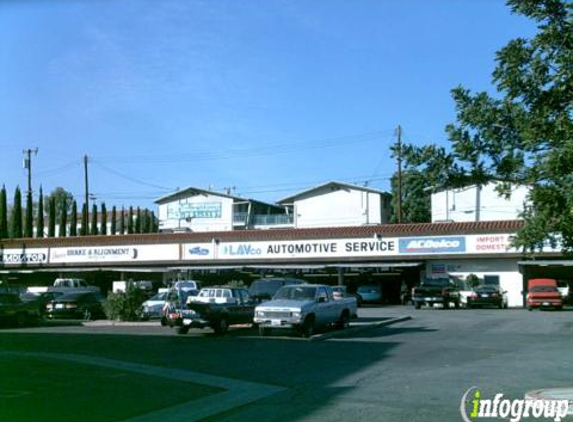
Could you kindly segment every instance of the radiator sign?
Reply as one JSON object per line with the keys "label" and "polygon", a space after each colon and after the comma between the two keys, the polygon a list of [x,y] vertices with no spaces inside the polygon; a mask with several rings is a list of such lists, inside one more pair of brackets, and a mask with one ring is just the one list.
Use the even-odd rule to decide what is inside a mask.
{"label": "radiator sign", "polygon": [[432,237],[410,238],[403,238],[399,240],[399,249],[400,253],[409,254],[432,254],[455,253],[462,253],[466,251],[466,242],[465,237],[457,236],[459,237]]}

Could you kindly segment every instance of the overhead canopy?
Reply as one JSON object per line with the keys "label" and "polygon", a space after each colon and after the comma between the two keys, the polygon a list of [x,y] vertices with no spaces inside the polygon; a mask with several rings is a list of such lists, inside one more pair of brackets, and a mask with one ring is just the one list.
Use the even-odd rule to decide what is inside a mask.
{"label": "overhead canopy", "polygon": [[521,261],[517,263],[521,266],[532,266],[547,267],[554,266],[565,267],[569,267],[573,266],[573,260],[533,260],[531,261]]}

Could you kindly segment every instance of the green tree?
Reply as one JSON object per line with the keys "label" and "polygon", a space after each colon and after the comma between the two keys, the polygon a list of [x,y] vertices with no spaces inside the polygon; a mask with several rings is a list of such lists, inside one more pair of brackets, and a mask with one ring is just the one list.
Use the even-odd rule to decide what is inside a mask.
{"label": "green tree", "polygon": [[80,236],[87,236],[89,233],[89,221],[88,204],[84,203],[82,207],[82,221],[80,231]]}
{"label": "green tree", "polygon": [[125,212],[124,207],[122,207],[121,212],[120,218],[119,223],[120,221],[119,230],[119,234],[123,235],[124,233],[125,235]]}
{"label": "green tree", "polygon": [[105,235],[107,235],[107,212],[106,208],[105,203],[102,202],[101,207],[101,225],[100,234]]}
{"label": "green tree", "polygon": [[7,198],[6,189],[4,185],[0,191],[0,239],[8,238],[8,215]]}
{"label": "green tree", "polygon": [[140,207],[137,207],[136,212],[135,220],[134,225],[134,232],[137,233],[141,233],[142,223],[142,217]]}
{"label": "green tree", "polygon": [[68,217],[71,210],[72,201],[74,201],[74,197],[72,193],[68,191],[61,187],[56,187],[50,194],[46,196],[45,200],[45,207],[49,209],[49,202],[52,197],[55,201],[56,211],[56,216],[61,216],[62,211],[65,207],[68,213]]}
{"label": "green tree", "polygon": [[48,237],[55,237],[56,214],[56,198],[54,197],[50,197],[48,203]]}
{"label": "green tree", "polygon": [[555,246],[561,238],[563,250],[573,253],[573,196],[571,188],[573,177],[573,12],[571,2],[563,0],[509,0],[508,4],[512,11],[533,20],[537,25],[537,34],[531,39],[518,38],[511,41],[497,53],[493,81],[498,92],[493,96],[485,92],[473,93],[461,86],[452,91],[458,121],[445,127],[452,147],[448,149],[431,145],[422,147],[406,146],[403,157],[425,174],[431,185],[448,188],[499,182],[498,188],[500,195],[508,196],[512,184],[528,185],[531,189],[529,196],[530,204],[523,213],[524,225],[515,238],[514,245],[530,252],[540,249],[547,240]]}
{"label": "green tree", "polygon": [[160,232],[159,231],[159,222],[155,215],[153,211],[151,213],[151,232],[154,233]]}
{"label": "green tree", "polygon": [[116,214],[117,214],[116,210],[116,206],[113,206],[112,209],[111,215],[111,219],[110,234],[112,235],[116,235],[117,226],[116,219]]}
{"label": "green tree", "polygon": [[67,225],[68,215],[67,200],[61,204],[60,211],[60,215],[59,213],[60,218],[58,236],[61,237],[66,237],[67,235]]}
{"label": "green tree", "polygon": [[127,233],[130,234],[134,233],[134,217],[133,208],[131,205],[129,208],[127,224]]}
{"label": "green tree", "polygon": [[23,234],[22,227],[22,210],[21,195],[20,188],[16,187],[14,195],[13,205],[11,215],[11,221],[10,234],[12,238],[22,238]]}
{"label": "green tree", "polygon": [[34,229],[33,216],[33,210],[34,206],[33,203],[32,192],[28,191],[26,195],[26,203],[24,225],[24,237],[28,238],[32,238]]}
{"label": "green tree", "polygon": [[74,199],[72,202],[72,206],[70,216],[70,229],[69,234],[72,238],[73,237],[77,236],[77,203]]}
{"label": "green tree", "polygon": [[98,214],[97,205],[94,203],[92,206],[91,227],[90,235],[98,235]]}
{"label": "green tree", "polygon": [[[402,172],[402,186],[401,190],[402,194],[402,223],[422,223],[431,221],[431,189],[425,176],[415,169],[409,169]],[[392,199],[391,203],[393,212],[391,219],[392,223],[398,223],[398,178],[396,174],[391,178]]]}
{"label": "green tree", "polygon": [[42,186],[40,186],[39,191],[39,195],[37,211],[36,226],[36,238],[44,238],[44,212],[43,191]]}
{"label": "green tree", "polygon": [[145,210],[144,208],[142,216],[141,229],[141,233],[150,233],[150,217],[149,212],[146,208]]}

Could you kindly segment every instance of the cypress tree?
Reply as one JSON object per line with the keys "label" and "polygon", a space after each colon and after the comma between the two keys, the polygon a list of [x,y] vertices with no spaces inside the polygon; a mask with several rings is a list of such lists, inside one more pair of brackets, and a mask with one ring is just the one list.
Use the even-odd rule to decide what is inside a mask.
{"label": "cypress tree", "polygon": [[44,212],[43,195],[43,191],[42,186],[40,186],[39,193],[38,207],[37,211],[36,228],[36,237],[39,238],[43,238],[44,236]]}
{"label": "cypress tree", "polygon": [[134,231],[133,219],[134,219],[133,207],[131,206],[130,205],[129,209],[127,225],[127,232],[128,234],[132,234]]}
{"label": "cypress tree", "polygon": [[141,231],[143,233],[150,233],[150,225],[149,212],[146,208],[143,212],[142,220]]}
{"label": "cypress tree", "polygon": [[97,205],[94,203],[92,206],[91,228],[90,234],[93,235],[98,235],[98,214]]}
{"label": "cypress tree", "polygon": [[11,227],[10,234],[12,238],[22,238],[22,214],[21,193],[19,187],[16,187],[14,195],[14,199],[12,211],[11,216]]}
{"label": "cypress tree", "polygon": [[105,235],[107,235],[107,212],[106,208],[105,203],[102,202],[101,207],[101,223],[100,234]]}
{"label": "cypress tree", "polygon": [[120,222],[119,233],[120,234],[122,235],[125,234],[125,212],[124,207],[122,207],[121,212]]}
{"label": "cypress tree", "polygon": [[55,237],[55,233],[56,213],[56,205],[55,198],[51,196],[48,200],[48,237]]}
{"label": "cypress tree", "polygon": [[114,206],[112,208],[111,217],[111,221],[110,234],[115,236],[117,227],[116,226],[116,207]]}
{"label": "cypress tree", "polygon": [[63,200],[60,206],[60,221],[58,237],[66,237],[67,235],[67,217],[68,211],[67,200]]}
{"label": "cypress tree", "polygon": [[26,197],[26,202],[24,232],[24,237],[29,238],[33,238],[33,205],[32,192],[28,190]]}
{"label": "cypress tree", "polygon": [[73,199],[72,206],[70,220],[70,228],[69,235],[74,237],[77,236],[77,202]]}
{"label": "cypress tree", "polygon": [[7,207],[7,199],[5,186],[3,185],[0,191],[0,239],[8,238],[8,220],[7,216],[8,212]]}
{"label": "cypress tree", "polygon": [[151,211],[151,218],[150,216],[151,222],[150,224],[151,228],[151,233],[156,233],[159,231],[159,227],[158,222],[153,211]]}
{"label": "cypress tree", "polygon": [[141,213],[140,207],[137,207],[136,212],[135,224],[134,231],[136,233],[141,233],[142,224],[141,219],[142,218]]}
{"label": "cypress tree", "polygon": [[81,225],[80,234],[82,236],[87,236],[89,232],[89,226],[88,228],[89,223],[88,210],[88,206],[85,202],[82,207],[82,221]]}

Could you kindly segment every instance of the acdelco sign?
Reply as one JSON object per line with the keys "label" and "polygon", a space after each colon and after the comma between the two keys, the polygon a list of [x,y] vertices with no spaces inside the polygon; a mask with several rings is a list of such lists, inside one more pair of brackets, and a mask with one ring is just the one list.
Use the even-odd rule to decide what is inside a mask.
{"label": "acdelco sign", "polygon": [[399,249],[400,253],[415,254],[455,253],[464,252],[466,251],[466,246],[465,237],[425,237],[423,238],[407,238],[399,240]]}

